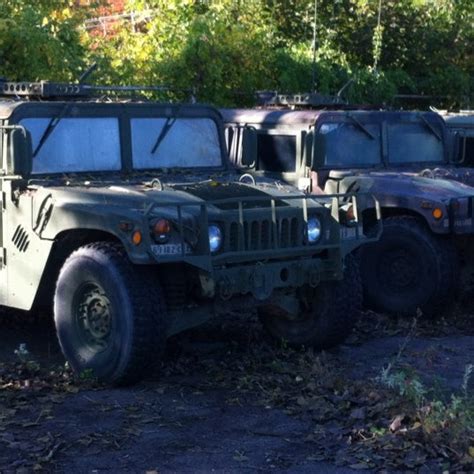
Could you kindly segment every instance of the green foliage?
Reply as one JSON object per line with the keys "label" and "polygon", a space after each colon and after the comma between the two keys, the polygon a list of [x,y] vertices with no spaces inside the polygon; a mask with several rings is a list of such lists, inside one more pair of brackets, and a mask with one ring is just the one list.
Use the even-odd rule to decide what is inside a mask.
{"label": "green foliage", "polygon": [[474,93],[474,3],[470,0],[382,0],[380,26],[378,22],[379,0],[318,0],[316,38],[317,53],[316,84],[312,84],[312,41],[314,21],[314,0],[222,0],[215,2],[188,0],[128,0],[126,9],[137,14],[136,28],[127,20],[113,26],[114,33],[105,37],[99,31],[87,32],[81,27],[86,14],[97,17],[97,11],[74,7],[74,0],[44,0],[35,3],[18,0],[4,0],[0,6],[0,74],[13,79],[52,79],[69,80],[77,77],[86,64],[96,60],[100,65],[95,81],[127,84],[136,83],[168,85],[175,89],[171,96],[178,99],[186,98],[192,90],[199,100],[221,105],[251,105],[255,90],[278,90],[282,92],[302,92],[316,87],[321,93],[335,93],[351,78],[352,82],[345,95],[354,102],[388,103],[397,93],[434,96],[423,105],[452,106],[472,104]]}
{"label": "green foliage", "polygon": [[[92,38],[95,44],[92,57],[103,63],[107,79],[120,82],[139,82],[169,85],[180,90],[193,90],[199,100],[225,104],[248,100],[255,90],[267,87],[272,80],[272,59],[265,58],[264,52],[272,50],[272,28],[260,12],[258,2],[249,2],[243,7],[229,0],[225,2],[202,4],[186,1],[175,3],[159,1],[149,2],[148,7],[161,13],[151,17],[136,34],[128,28],[122,28],[112,40],[102,41]],[[128,7],[140,11],[141,2],[131,0]]]}
{"label": "green foliage", "polygon": [[77,77],[78,72],[83,65],[85,50],[80,41],[80,36],[77,27],[81,18],[71,8],[75,2],[71,1],[49,0],[43,0],[39,2],[27,2],[20,0],[3,0],[0,5],[0,75],[12,80],[34,80],[47,78],[53,80],[69,80]]}
{"label": "green foliage", "polygon": [[[454,432],[465,435],[474,430],[474,398],[470,389],[471,379],[474,367],[471,363],[466,366],[461,387],[458,394],[454,394],[448,399],[435,393],[427,388],[417,373],[410,367],[394,371],[391,363],[389,366],[383,369],[378,379],[379,383],[397,392],[402,397],[415,406],[415,415],[425,432],[430,433],[444,430],[448,428]],[[394,363],[401,357],[400,352]]]}

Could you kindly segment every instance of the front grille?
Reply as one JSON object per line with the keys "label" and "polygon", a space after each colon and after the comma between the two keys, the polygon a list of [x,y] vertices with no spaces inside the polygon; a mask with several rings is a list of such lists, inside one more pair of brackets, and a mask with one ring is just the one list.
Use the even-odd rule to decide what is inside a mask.
{"label": "front grille", "polygon": [[274,248],[281,248],[298,247],[303,245],[304,236],[302,224],[298,218],[294,217],[277,219],[276,234],[271,219],[257,220],[248,220],[244,221],[242,230],[238,222],[233,222],[228,225],[226,230],[227,240],[226,250],[231,252],[236,251],[249,251],[268,250]]}

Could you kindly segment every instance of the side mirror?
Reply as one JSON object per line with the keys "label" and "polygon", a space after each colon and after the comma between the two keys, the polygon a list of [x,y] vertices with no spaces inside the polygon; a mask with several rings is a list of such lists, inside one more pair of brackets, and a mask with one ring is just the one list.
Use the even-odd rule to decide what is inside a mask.
{"label": "side mirror", "polygon": [[242,129],[242,145],[241,164],[246,167],[250,168],[254,168],[256,166],[257,156],[257,134],[256,129],[252,127],[247,126]]}
{"label": "side mirror", "polygon": [[305,134],[304,139],[304,155],[305,165],[311,169],[313,168],[314,153],[314,149],[313,145],[314,141],[314,131],[310,131]]}
{"label": "side mirror", "polygon": [[312,166],[318,167],[324,165],[324,158],[326,155],[326,136],[321,133],[315,133],[314,138],[313,155]]}
{"label": "side mirror", "polygon": [[19,126],[8,130],[7,135],[7,143],[6,164],[6,172],[10,175],[16,175],[27,176],[31,174],[32,168],[33,154],[31,134],[23,127]]}

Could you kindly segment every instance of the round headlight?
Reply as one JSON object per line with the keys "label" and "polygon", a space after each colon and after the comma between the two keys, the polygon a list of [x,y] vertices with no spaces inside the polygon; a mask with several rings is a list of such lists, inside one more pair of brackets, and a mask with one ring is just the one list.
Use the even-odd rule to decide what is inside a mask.
{"label": "round headlight", "polygon": [[316,217],[313,217],[308,219],[307,226],[307,232],[308,242],[310,243],[314,243],[318,241],[321,235],[321,224],[320,220]]}
{"label": "round headlight", "polygon": [[222,232],[218,225],[210,225],[208,229],[209,243],[210,250],[211,252],[215,252],[219,250],[222,244]]}

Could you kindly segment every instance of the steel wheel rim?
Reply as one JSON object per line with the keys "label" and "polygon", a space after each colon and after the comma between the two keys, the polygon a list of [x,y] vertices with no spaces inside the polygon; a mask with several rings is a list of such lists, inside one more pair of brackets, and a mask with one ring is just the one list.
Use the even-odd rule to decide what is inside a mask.
{"label": "steel wheel rim", "polygon": [[420,271],[419,265],[417,262],[417,258],[410,252],[405,249],[400,248],[391,250],[383,255],[378,266],[379,279],[383,284],[391,289],[400,291],[414,288],[417,284],[418,278]]}
{"label": "steel wheel rim", "polygon": [[113,322],[112,305],[105,291],[96,283],[89,282],[82,285],[76,290],[73,300],[74,316],[79,335],[83,343],[95,352],[103,352],[108,348],[110,341],[113,328]]}

